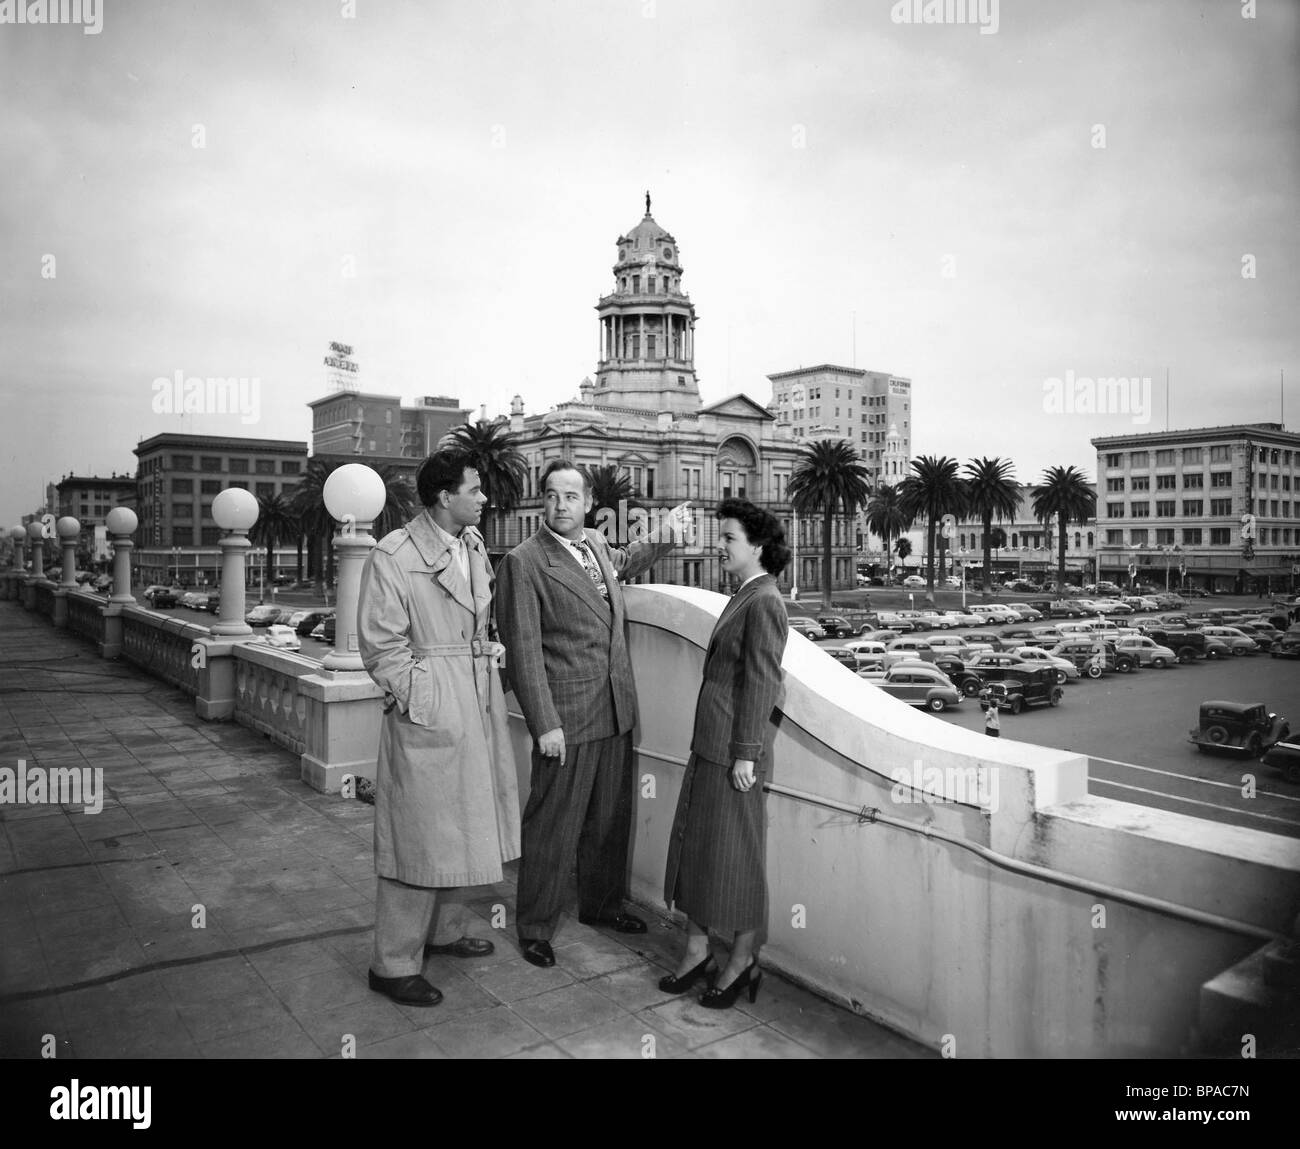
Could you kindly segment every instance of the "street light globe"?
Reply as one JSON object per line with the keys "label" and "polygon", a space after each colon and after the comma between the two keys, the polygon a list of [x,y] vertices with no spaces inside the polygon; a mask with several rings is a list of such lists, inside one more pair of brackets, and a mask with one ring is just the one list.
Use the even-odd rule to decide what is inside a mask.
{"label": "street light globe", "polygon": [[58,519],[56,527],[59,538],[65,540],[72,540],[79,536],[81,529],[81,524],[77,518],[70,516],[65,516]]}
{"label": "street light globe", "polygon": [[25,527],[21,525],[14,525],[9,530],[9,537],[16,541],[25,540],[27,537],[27,532]]}
{"label": "street light globe", "polygon": [[228,531],[248,531],[258,519],[259,507],[256,498],[246,490],[239,488],[228,488],[215,495],[211,509],[213,518],[219,527]]}
{"label": "street light globe", "polygon": [[126,507],[119,506],[112,509],[108,514],[105,521],[106,528],[110,534],[119,535],[129,535],[134,533],[138,525],[138,518],[132,510]]}
{"label": "street light globe", "polygon": [[387,493],[384,481],[374,469],[366,465],[353,463],[340,466],[331,473],[324,484],[323,498],[330,515],[336,520],[344,522],[373,522],[385,505]]}
{"label": "street light globe", "polygon": [[33,520],[26,525],[26,534],[28,538],[34,541],[40,541],[43,537],[43,527],[40,521]]}

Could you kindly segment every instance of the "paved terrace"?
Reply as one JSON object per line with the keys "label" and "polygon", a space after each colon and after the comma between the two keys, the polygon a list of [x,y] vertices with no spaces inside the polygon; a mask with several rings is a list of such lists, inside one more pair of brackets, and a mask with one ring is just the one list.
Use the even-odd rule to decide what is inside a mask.
{"label": "paved terrace", "polygon": [[[680,936],[669,921],[652,916],[650,933],[630,940],[568,920],[556,940],[557,967],[540,971],[521,960],[512,929],[493,929],[494,908],[502,905],[513,922],[515,876],[481,893],[475,932],[496,942],[497,953],[482,961],[434,958],[424,972],[446,995],[433,1010],[397,1006],[365,985],[373,919],[372,806],[316,793],[299,781],[297,758],[242,726],[199,721],[189,697],[123,663],[106,662],[81,641],[9,601],[0,602],[0,766],[103,768],[104,808],[96,815],[75,806],[3,804],[0,816],[0,1057],[40,1057],[44,1034],[57,1037],[57,1058],[337,1058],[353,1034],[356,1056],[392,1058],[643,1057],[680,1058],[914,1058],[934,1056],[929,1050],[767,973],[757,1003],[723,1011],[703,1010],[691,994],[671,999],[657,990],[657,980],[673,963]],[[192,926],[201,906],[206,928]]]}

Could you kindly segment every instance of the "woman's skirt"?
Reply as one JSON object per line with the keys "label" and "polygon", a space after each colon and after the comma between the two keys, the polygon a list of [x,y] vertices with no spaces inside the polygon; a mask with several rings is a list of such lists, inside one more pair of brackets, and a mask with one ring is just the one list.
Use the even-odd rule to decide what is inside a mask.
{"label": "woman's skirt", "polygon": [[765,762],[757,763],[755,785],[745,794],[733,788],[730,767],[691,754],[687,765],[671,834],[665,878],[665,900],[698,924],[723,933],[764,928],[767,920],[765,791],[762,786]]}

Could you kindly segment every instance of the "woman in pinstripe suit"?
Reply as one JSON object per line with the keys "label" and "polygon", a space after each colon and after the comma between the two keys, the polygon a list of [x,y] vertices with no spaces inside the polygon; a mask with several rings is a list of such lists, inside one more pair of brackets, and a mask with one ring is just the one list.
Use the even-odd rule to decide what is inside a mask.
{"label": "woman in pinstripe suit", "polygon": [[[715,625],[706,655],[691,747],[671,835],[665,879],[665,900],[688,915],[687,947],[676,973],[660,980],[662,991],[681,994],[702,977],[710,984],[700,1003],[708,1008],[729,1008],[743,990],[755,1000],[761,979],[754,952],[756,935],[766,924],[764,773],[769,764],[766,746],[770,718],[781,690],[781,662],[789,631],[788,617],[775,580],[791,558],[781,523],[773,515],[742,499],[727,499],[719,506],[721,566],[740,584]],[[735,934],[727,965],[719,973],[708,947],[708,931]]]}

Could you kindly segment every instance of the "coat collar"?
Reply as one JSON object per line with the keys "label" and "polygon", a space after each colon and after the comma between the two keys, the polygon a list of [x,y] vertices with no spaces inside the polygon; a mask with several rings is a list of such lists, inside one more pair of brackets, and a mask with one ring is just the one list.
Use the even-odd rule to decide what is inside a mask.
{"label": "coat collar", "polygon": [[[537,535],[547,560],[549,573],[579,596],[607,626],[614,626],[618,604],[617,593],[612,588],[608,604],[587,573],[578,565],[566,546],[543,524]],[[608,589],[616,582],[616,576],[605,559],[601,549],[592,539],[594,532],[584,528],[584,536],[605,580]]]}
{"label": "coat collar", "polygon": [[[408,536],[423,560],[431,568],[434,578],[466,609],[477,615],[479,611],[478,599],[490,595],[490,587],[473,586],[461,577],[459,571],[455,566],[450,547],[444,535],[436,526],[427,508],[407,525]],[[478,565],[473,556],[478,551],[486,563],[486,553],[481,534],[475,527],[463,527],[462,535],[471,554],[470,562],[471,580]]]}

